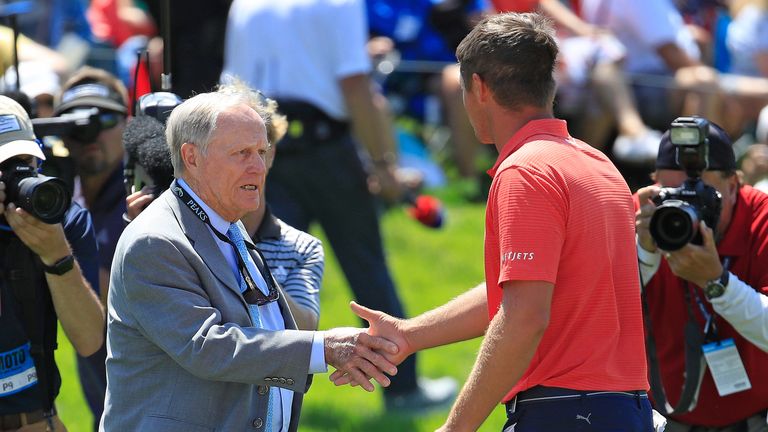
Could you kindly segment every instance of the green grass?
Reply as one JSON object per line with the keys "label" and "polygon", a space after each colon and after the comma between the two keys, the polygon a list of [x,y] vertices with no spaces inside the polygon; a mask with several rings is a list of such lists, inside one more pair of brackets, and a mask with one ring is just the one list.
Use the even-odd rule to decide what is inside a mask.
{"label": "green grass", "polygon": [[[411,219],[400,209],[392,209],[383,216],[382,224],[389,264],[408,314],[412,316],[443,304],[483,279],[482,245],[484,221],[484,204],[464,204],[454,197],[443,195],[448,202],[446,223],[443,229],[433,230],[423,227]],[[315,381],[305,399],[300,431],[432,431],[441,425],[447,415],[447,410],[415,418],[407,418],[384,412],[381,391],[370,394],[358,388],[336,388],[328,381],[327,374],[315,375]],[[320,328],[361,325],[347,306],[352,297],[330,247],[326,244],[326,271],[323,285]],[[463,384],[474,361],[480,343],[480,339],[420,352],[418,363],[419,375],[432,377],[451,376]],[[89,430],[91,419],[75,377],[74,355],[65,337],[61,337],[57,358],[64,378],[64,384],[57,403],[61,416],[70,430],[76,432]],[[500,431],[505,419],[503,409],[499,406],[482,427],[482,431]]]}

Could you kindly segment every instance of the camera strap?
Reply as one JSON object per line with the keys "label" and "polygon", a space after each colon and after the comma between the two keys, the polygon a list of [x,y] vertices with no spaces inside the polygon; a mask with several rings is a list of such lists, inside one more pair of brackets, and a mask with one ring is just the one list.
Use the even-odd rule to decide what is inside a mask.
{"label": "camera strap", "polygon": [[[696,406],[701,385],[706,369],[706,363],[702,348],[706,340],[716,336],[716,328],[714,322],[714,313],[708,313],[695,290],[693,294],[697,299],[706,323],[703,332],[695,318],[689,284],[686,283],[685,295],[688,317],[684,330],[685,348],[685,365],[684,382],[678,403],[673,407],[668,403],[660,370],[647,300],[644,290],[641,296],[644,320],[646,329],[646,348],[648,361],[651,392],[657,409],[667,416],[686,413],[692,411]],[[723,267],[726,272],[730,264],[730,257],[725,257]]]}

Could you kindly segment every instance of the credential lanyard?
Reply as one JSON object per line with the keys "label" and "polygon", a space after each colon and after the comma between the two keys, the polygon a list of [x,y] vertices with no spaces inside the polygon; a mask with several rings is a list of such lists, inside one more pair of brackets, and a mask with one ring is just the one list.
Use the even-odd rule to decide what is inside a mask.
{"label": "credential lanyard", "polygon": [[241,255],[238,251],[237,247],[231,239],[214,228],[210,222],[210,218],[205,211],[189,193],[175,181],[171,186],[171,190],[203,223],[207,224],[213,233],[222,241],[229,244],[235,249],[235,253],[238,269],[246,285],[246,289],[243,296],[247,303],[261,306],[270,302],[275,301],[279,298],[279,293],[272,275],[265,263],[265,259],[255,246],[245,241],[246,247],[255,252],[258,257],[254,262],[268,286],[268,294],[266,295],[260,290],[253,280]]}
{"label": "credential lanyard", "polygon": [[[705,340],[712,336],[716,337],[716,330],[714,324],[714,313],[709,313],[704,306],[698,294],[694,291],[696,297],[706,321],[703,333],[695,319],[690,297],[690,291],[686,283],[685,297],[689,319],[684,329],[685,343],[685,377],[678,403],[673,408],[669,403],[666,396],[657,357],[656,347],[646,297],[646,290],[641,296],[646,332],[646,343],[651,391],[657,409],[666,415],[681,414],[692,411],[696,406],[700,388],[706,367],[702,349]],[[723,262],[723,267],[726,272],[730,264],[730,257],[724,257]]]}

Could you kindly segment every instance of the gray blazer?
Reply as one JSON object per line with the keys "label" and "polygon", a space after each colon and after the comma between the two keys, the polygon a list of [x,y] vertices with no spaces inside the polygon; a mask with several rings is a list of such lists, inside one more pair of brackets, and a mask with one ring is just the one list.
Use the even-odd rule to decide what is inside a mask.
{"label": "gray blazer", "polygon": [[165,432],[252,431],[264,430],[269,384],[295,391],[289,430],[297,431],[302,399],[311,382],[308,372],[313,332],[298,331],[281,291],[279,303],[286,325],[285,331],[268,331],[254,327],[234,274],[215,242],[207,226],[168,189],[127,227],[119,240],[113,262],[108,300],[107,361],[107,387],[104,413],[99,427],[103,431],[161,431]]}

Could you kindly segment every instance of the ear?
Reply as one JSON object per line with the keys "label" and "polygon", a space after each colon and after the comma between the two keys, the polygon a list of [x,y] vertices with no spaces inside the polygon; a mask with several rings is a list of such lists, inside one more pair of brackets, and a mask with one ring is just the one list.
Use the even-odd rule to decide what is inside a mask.
{"label": "ear", "polygon": [[481,102],[487,102],[490,95],[490,90],[484,80],[477,73],[473,73],[472,78],[472,88],[471,90],[477,99]]}
{"label": "ear", "polygon": [[730,176],[728,180],[728,186],[730,195],[734,204],[736,200],[738,194],[738,190],[740,181],[740,176],[738,174]]}
{"label": "ear", "polygon": [[199,156],[199,149],[194,143],[184,142],[180,148],[181,158],[184,164],[185,170],[194,171],[194,169],[198,167],[200,161]]}

